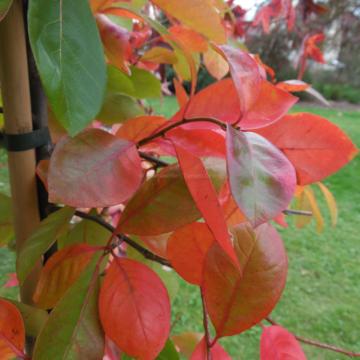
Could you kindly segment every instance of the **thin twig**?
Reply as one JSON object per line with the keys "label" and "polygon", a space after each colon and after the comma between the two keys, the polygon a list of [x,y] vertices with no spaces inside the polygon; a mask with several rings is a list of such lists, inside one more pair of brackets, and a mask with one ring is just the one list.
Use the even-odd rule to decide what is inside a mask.
{"label": "thin twig", "polygon": [[147,259],[169,267],[172,265],[165,259],[153,253],[147,249],[143,247],[126,235],[124,234],[115,234],[116,229],[112,225],[108,223],[100,217],[96,216],[76,210],[75,215],[81,218],[89,220],[95,222],[109,231],[121,241],[123,241],[143,255]]}
{"label": "thin twig", "polygon": [[212,360],[211,349],[211,344],[212,342],[210,336],[211,336],[210,333],[208,317],[207,308],[206,310],[206,305],[202,288],[200,286],[200,291],[202,304],[203,314],[203,324],[205,333],[206,347],[207,360]]}
{"label": "thin twig", "polygon": [[[300,336],[293,334],[297,340],[305,344],[331,351],[343,354],[350,357],[360,357],[360,353],[356,353],[333,345],[324,343],[310,339]],[[279,323],[278,323],[269,317],[265,318],[270,324],[275,325],[279,325]]]}
{"label": "thin twig", "polygon": [[311,211],[295,210],[287,209],[282,212],[286,215],[292,215],[309,216],[309,217],[313,216],[313,213]]}
{"label": "thin twig", "polygon": [[153,163],[158,167],[165,167],[169,165],[170,164],[158,158],[143,152],[139,151],[140,156],[145,160],[146,160]]}
{"label": "thin twig", "polygon": [[156,139],[156,138],[164,136],[167,132],[179,126],[190,123],[199,122],[207,122],[215,124],[224,130],[226,130],[226,124],[214,118],[204,117],[202,118],[183,119],[171,124],[146,138],[143,139],[138,142],[137,145],[139,147],[143,146],[148,143]]}

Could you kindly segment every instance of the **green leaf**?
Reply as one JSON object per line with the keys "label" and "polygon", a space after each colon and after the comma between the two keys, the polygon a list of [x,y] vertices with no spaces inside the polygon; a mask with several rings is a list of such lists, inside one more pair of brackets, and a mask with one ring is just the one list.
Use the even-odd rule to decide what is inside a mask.
{"label": "green leaf", "polygon": [[99,274],[97,264],[99,257],[94,255],[94,258],[73,286],[67,291],[65,295],[51,313],[47,322],[43,330],[40,334],[35,345],[33,360],[79,360],[81,359],[94,360],[102,359],[104,351],[104,335],[99,321],[98,314],[97,303],[99,292]]}
{"label": "green leaf", "polygon": [[11,299],[5,299],[12,303],[17,307],[21,314],[24,322],[26,335],[28,336],[37,337],[45,324],[49,316],[47,311],[40,309],[34,307]]}
{"label": "green leaf", "polygon": [[70,134],[74,135],[83,129],[93,120],[100,109],[102,103],[106,82],[106,70],[102,46],[96,25],[87,0],[38,0],[30,1],[29,14],[29,33],[31,45],[42,81],[53,111],[59,121]]}
{"label": "green leaf", "polygon": [[172,341],[170,340],[168,340],[165,345],[164,349],[161,352],[156,359],[157,360],[180,360],[179,354],[178,353]]}
{"label": "green leaf", "polygon": [[161,96],[161,83],[159,79],[154,75],[150,72],[133,66],[131,68],[131,76],[127,75],[114,66],[109,65],[107,71],[108,75],[107,92],[114,93],[119,93],[140,99],[145,98],[157,98]]}
{"label": "green leaf", "polygon": [[9,242],[14,236],[12,216],[11,203],[11,198],[1,193],[0,194],[0,247],[7,245]]}
{"label": "green leaf", "polygon": [[40,223],[38,228],[26,241],[20,250],[17,260],[17,274],[20,284],[22,284],[36,263],[41,257],[61,235],[63,235],[68,228],[69,224],[74,212],[72,208],[65,207],[52,214]]}
{"label": "green leaf", "polygon": [[12,0],[0,0],[0,21],[5,17],[12,3]]}
{"label": "green leaf", "polygon": [[82,220],[69,230],[68,233],[58,239],[58,244],[59,248],[63,248],[67,246],[84,243],[95,246],[105,246],[111,234],[108,230],[96,223],[92,221],[88,220]]}
{"label": "green leaf", "polygon": [[138,98],[157,98],[161,96],[161,84],[160,80],[151,73],[143,69],[131,66],[131,74],[130,78],[133,84],[135,91],[134,97]]}
{"label": "green leaf", "polygon": [[141,108],[137,103],[134,98],[124,95],[120,93],[108,93],[105,98],[104,103],[100,112],[96,117],[99,120],[107,124],[111,124],[125,121],[126,120],[143,114],[143,110]]}

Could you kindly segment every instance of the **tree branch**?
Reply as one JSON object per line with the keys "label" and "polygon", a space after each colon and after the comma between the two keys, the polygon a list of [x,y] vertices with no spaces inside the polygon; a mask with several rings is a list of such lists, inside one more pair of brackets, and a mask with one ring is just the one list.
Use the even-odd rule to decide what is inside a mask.
{"label": "tree branch", "polygon": [[[339,353],[351,357],[360,357],[360,353],[357,353],[344,349],[338,347],[333,345],[320,342],[300,336],[293,334],[297,340],[305,344],[309,345],[323,349]],[[270,324],[275,325],[281,325],[269,317],[268,316],[265,320],[269,322]]]}
{"label": "tree branch", "polygon": [[75,215],[81,218],[89,220],[94,222],[105,228],[120,240],[126,243],[140,253],[147,259],[169,267],[172,267],[170,263],[165,259],[153,253],[147,249],[143,247],[129,237],[124,234],[115,234],[116,229],[112,225],[108,223],[100,217],[96,216],[76,210]]}
{"label": "tree branch", "polygon": [[171,124],[170,125],[151,135],[141,140],[137,143],[137,147],[140,147],[156,139],[156,138],[164,136],[167,132],[179,126],[190,123],[199,122],[207,122],[215,124],[224,130],[226,130],[226,124],[214,118],[204,117],[203,118],[183,119]]}
{"label": "tree branch", "polygon": [[313,215],[312,212],[308,211],[298,210],[295,210],[287,209],[282,212],[286,215],[294,215],[307,216],[311,217]]}
{"label": "tree branch", "polygon": [[154,156],[148,154],[144,152],[139,151],[140,156],[145,160],[146,160],[153,163],[158,167],[165,167],[169,165],[170,164]]}

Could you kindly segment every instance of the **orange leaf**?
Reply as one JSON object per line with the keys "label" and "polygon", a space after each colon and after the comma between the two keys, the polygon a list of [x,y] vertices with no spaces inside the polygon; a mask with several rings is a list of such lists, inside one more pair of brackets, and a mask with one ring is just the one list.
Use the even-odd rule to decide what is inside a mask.
{"label": "orange leaf", "polygon": [[126,122],[122,124],[116,134],[117,137],[125,139],[136,143],[150,135],[167,122],[166,118],[159,116],[140,116],[135,118],[127,120]]}
{"label": "orange leaf", "polygon": [[207,41],[200,34],[193,30],[180,25],[173,25],[168,29],[174,39],[184,47],[186,48],[191,52],[203,52],[207,51],[208,47]]}
{"label": "orange leaf", "polygon": [[114,258],[106,273],[100,292],[99,305],[100,319],[106,334],[119,348],[127,354],[141,360],[150,360],[156,358],[166,343],[170,329],[170,303],[166,288],[156,274],[146,266],[133,260],[122,258]]}
{"label": "orange leaf", "polygon": [[203,291],[208,312],[217,334],[216,338],[238,334],[248,329],[266,317],[273,309],[280,297],[285,285],[287,270],[287,258],[282,240],[276,230],[269,224],[260,225],[255,230],[248,224],[241,224],[232,229],[235,250],[240,264],[239,270],[216,243],[210,249],[205,260],[203,280]]}
{"label": "orange leaf", "polygon": [[190,357],[197,345],[203,337],[201,333],[189,332],[185,332],[178,335],[173,335],[171,338],[174,343],[179,350],[180,354],[184,355],[186,358],[190,358]]}
{"label": "orange leaf", "polygon": [[177,62],[177,58],[175,52],[167,48],[157,46],[152,48],[146,52],[144,54],[141,58],[140,61],[150,62],[158,64],[174,64]]}
{"label": "orange leaf", "polygon": [[333,226],[336,226],[337,222],[338,213],[336,201],[333,195],[330,191],[323,183],[319,182],[317,184],[321,190],[325,198],[327,205],[329,209],[332,223]]}
{"label": "orange leaf", "polygon": [[310,186],[308,186],[304,188],[304,193],[308,200],[310,205],[313,216],[315,219],[317,232],[320,233],[323,231],[324,227],[324,220],[317,202],[313,191]]}
{"label": "orange leaf", "polygon": [[212,4],[210,0],[151,0],[155,5],[159,7],[169,15],[178,19],[185,25],[204,35],[211,40],[221,44],[226,42],[225,30],[221,22],[221,17],[217,10]]}
{"label": "orange leaf", "polygon": [[170,237],[167,246],[167,257],[176,271],[188,282],[196,285],[200,285],[202,281],[202,274],[204,261],[207,251],[213,243],[215,239],[208,227],[205,223],[193,223],[176,230]]}
{"label": "orange leaf", "polygon": [[25,344],[25,330],[23,321],[20,313],[16,306],[9,302],[5,300],[0,298],[0,360],[10,360],[16,357],[25,358],[23,351]]}
{"label": "orange leaf", "polygon": [[356,155],[358,151],[355,146],[344,132],[335,125],[326,119],[317,115],[306,113],[298,113],[285,116],[275,123],[261,129],[257,129],[256,132],[263,136],[284,152],[295,168],[297,173],[297,181],[299,185],[304,185],[319,181],[337,171],[351,160]]}
{"label": "orange leaf", "polygon": [[216,79],[219,80],[223,78],[229,71],[229,65],[225,59],[216,51],[214,50],[211,47],[204,53],[203,58],[204,64],[209,73]]}
{"label": "orange leaf", "polygon": [[174,84],[177,101],[180,107],[182,107],[186,105],[188,101],[189,97],[181,83],[175,78],[174,79]]}
{"label": "orange leaf", "polygon": [[52,309],[63,296],[68,288],[76,281],[93,256],[95,251],[100,249],[84,244],[80,244],[67,247],[58,251],[46,262],[45,266],[41,269],[40,276],[33,298],[34,301],[37,306],[43,309]]}

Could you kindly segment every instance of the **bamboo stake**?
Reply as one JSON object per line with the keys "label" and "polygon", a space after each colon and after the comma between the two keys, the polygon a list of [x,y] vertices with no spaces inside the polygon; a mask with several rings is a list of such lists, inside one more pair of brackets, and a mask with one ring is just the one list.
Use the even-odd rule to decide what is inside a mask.
{"label": "bamboo stake", "polygon": [[[0,80],[4,110],[5,126],[5,132],[9,134],[18,134],[32,131],[32,120],[28,69],[23,14],[22,0],[14,0],[12,5],[6,17],[0,24]],[[34,230],[39,222],[39,213],[35,172],[36,162],[34,150],[19,152],[8,152],[8,160],[16,240],[17,253],[24,242]],[[32,298],[41,264],[39,264],[20,289],[21,300],[27,304],[33,304]]]}

